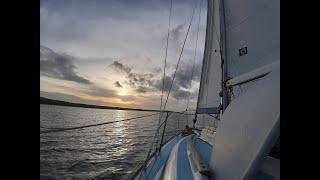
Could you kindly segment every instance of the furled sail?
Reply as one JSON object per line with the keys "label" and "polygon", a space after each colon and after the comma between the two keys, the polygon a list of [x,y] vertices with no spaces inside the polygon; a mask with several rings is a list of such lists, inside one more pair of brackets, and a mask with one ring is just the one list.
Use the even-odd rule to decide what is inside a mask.
{"label": "furled sail", "polygon": [[219,1],[212,1],[208,0],[207,22],[206,37],[204,55],[201,78],[200,86],[199,91],[197,109],[197,114],[218,114],[220,111],[220,102],[221,102],[219,94],[221,92],[222,74],[221,64],[220,33],[220,28]]}

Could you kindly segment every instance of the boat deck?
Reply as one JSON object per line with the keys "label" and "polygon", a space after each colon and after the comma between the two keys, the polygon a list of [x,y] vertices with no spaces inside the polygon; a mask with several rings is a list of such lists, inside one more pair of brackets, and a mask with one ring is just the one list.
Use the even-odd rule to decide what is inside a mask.
{"label": "boat deck", "polygon": [[[153,180],[164,179],[189,180],[198,179],[213,179],[203,173],[200,173],[201,168],[199,164],[209,165],[213,146],[199,138],[200,137],[199,133],[195,132],[195,134],[191,134],[187,135],[181,133],[174,137],[170,140],[164,145],[159,153],[154,155],[149,161],[145,168],[140,171],[135,177],[134,179],[144,180],[155,179]],[[270,170],[266,170],[263,166],[252,179],[257,180],[273,180],[278,178],[270,174]],[[267,157],[266,161],[262,165],[268,167],[272,164],[279,164],[275,158]]]}
{"label": "boat deck", "polygon": [[[140,171],[140,173],[134,178],[142,180],[147,179],[165,179],[168,177],[179,180],[186,180],[199,179],[194,177],[195,165],[192,158],[190,156],[190,151],[192,151],[188,145],[188,143],[192,143],[197,154],[199,154],[201,160],[203,160],[207,165],[209,162],[212,150],[212,146],[204,141],[200,139],[198,134],[186,135],[180,133],[163,146],[159,154],[154,155],[150,160],[145,169]],[[202,176],[198,172],[198,176]]]}

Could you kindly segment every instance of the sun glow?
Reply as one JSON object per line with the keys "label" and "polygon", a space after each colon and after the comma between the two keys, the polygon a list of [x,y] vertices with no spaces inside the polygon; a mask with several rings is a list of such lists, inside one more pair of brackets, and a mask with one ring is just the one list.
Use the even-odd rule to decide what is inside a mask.
{"label": "sun glow", "polygon": [[128,94],[124,92],[119,92],[118,95],[121,96],[126,96]]}

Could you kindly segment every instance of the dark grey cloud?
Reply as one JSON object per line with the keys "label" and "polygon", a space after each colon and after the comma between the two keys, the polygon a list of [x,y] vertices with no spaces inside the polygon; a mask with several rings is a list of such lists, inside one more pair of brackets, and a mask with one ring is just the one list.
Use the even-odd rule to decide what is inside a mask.
{"label": "dark grey cloud", "polygon": [[180,90],[172,92],[173,97],[178,100],[181,100],[186,99],[190,96],[190,92],[183,90]]}
{"label": "dark grey cloud", "polygon": [[147,89],[149,88],[142,86],[140,86],[136,88],[135,91],[139,93],[145,93],[149,91],[151,89]]}
{"label": "dark grey cloud", "polygon": [[54,78],[71,81],[84,84],[91,84],[91,82],[87,79],[78,75],[75,71],[77,68],[74,64],[73,60],[74,58],[73,57],[66,54],[60,54],[55,52],[49,48],[44,46],[40,46],[40,74],[43,75]]}
{"label": "dark grey cloud", "polygon": [[114,61],[110,66],[114,67],[115,69],[120,71],[126,73],[126,75],[127,81],[124,82],[130,86],[130,87],[135,88],[139,86],[147,86],[152,84],[151,80],[154,76],[153,74],[149,73],[145,74],[141,74],[132,72],[132,69],[128,66],[121,63],[117,61]]}
{"label": "dark grey cloud", "polygon": [[[178,85],[184,88],[190,88],[191,86],[191,77],[193,81],[200,81],[201,73],[201,64],[197,62],[194,64],[194,68],[192,64],[185,64],[181,66],[178,70],[176,74],[176,81]],[[193,74],[192,76],[192,72],[193,70]]]}
{"label": "dark grey cloud", "polygon": [[130,83],[131,87],[142,86],[147,86],[152,84],[151,78],[152,79],[154,75],[150,73],[148,74],[129,73],[128,73],[127,77],[129,80],[129,85]]}
{"label": "dark grey cloud", "polygon": [[171,30],[171,39],[176,42],[179,41],[182,36],[184,32],[184,28],[185,24],[184,23],[179,25],[178,25]]}
{"label": "dark grey cloud", "polygon": [[163,71],[162,68],[158,67],[156,67],[151,70],[156,74],[157,74]]}
{"label": "dark grey cloud", "polygon": [[[147,74],[141,74],[132,72],[132,69],[125,65],[117,61],[116,61],[111,65],[121,71],[126,73],[126,79],[125,83],[129,85],[130,87],[135,88],[136,93],[145,93],[153,91],[162,91],[162,87],[167,94],[171,88],[171,94],[176,100],[187,99],[190,95],[190,98],[195,96],[188,91],[181,89],[182,88],[190,88],[191,84],[190,77],[191,77],[192,65],[184,64],[181,68],[181,70],[177,71],[176,77],[175,81],[171,87],[172,81],[172,76],[165,76],[164,80],[163,82],[162,78],[154,79],[155,75],[151,73]],[[200,79],[200,71],[197,69],[201,68],[199,64],[196,64],[194,70],[194,79]]]}
{"label": "dark grey cloud", "polygon": [[125,65],[124,65],[121,63],[117,61],[115,61],[109,66],[111,66],[120,71],[128,74],[131,72],[131,68]]}
{"label": "dark grey cloud", "polygon": [[170,90],[170,87],[172,90],[173,91],[175,91],[179,89],[178,85],[175,82],[172,86],[172,88],[171,87],[172,79],[172,77],[170,76],[166,76],[164,79],[164,83],[162,79],[156,80],[153,82],[152,86],[161,91],[162,90],[162,86],[163,86],[163,90],[167,92],[168,91]]}
{"label": "dark grey cloud", "polygon": [[179,85],[175,82],[173,82],[172,89],[171,86],[172,82],[172,77],[170,76],[166,76],[164,79],[164,84],[162,80],[162,79],[154,81],[153,87],[157,89],[158,91],[162,91],[162,85],[164,88],[163,87],[164,92],[168,93],[171,87],[171,89],[171,94],[175,99],[179,100],[186,99],[190,96],[190,92],[186,91],[187,90],[182,90]]}
{"label": "dark grey cloud", "polygon": [[117,87],[122,88],[124,86],[121,85],[119,81],[115,81],[117,82],[114,82],[114,85]]}

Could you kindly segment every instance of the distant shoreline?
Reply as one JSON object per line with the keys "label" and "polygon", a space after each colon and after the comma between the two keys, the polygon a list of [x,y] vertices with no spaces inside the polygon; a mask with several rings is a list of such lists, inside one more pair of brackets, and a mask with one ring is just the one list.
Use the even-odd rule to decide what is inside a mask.
{"label": "distant shoreline", "polygon": [[[40,104],[53,105],[61,106],[76,107],[86,108],[101,109],[121,110],[138,111],[142,111],[157,112],[161,112],[160,110],[144,109],[127,108],[119,107],[106,106],[92,105],[88,104],[74,103],[63,101],[55,100],[42,97],[40,97]],[[166,112],[168,111],[163,111]]]}

